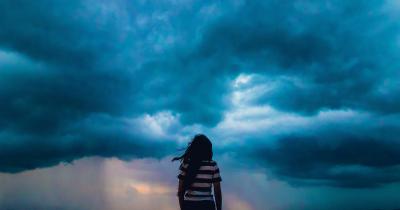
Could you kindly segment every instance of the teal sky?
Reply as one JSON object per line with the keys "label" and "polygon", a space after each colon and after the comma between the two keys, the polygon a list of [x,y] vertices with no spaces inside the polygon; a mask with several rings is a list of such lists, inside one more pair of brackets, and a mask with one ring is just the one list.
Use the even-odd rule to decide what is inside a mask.
{"label": "teal sky", "polygon": [[[163,1],[95,0],[39,0],[35,1],[1,0],[0,8],[0,209],[105,209],[177,209],[175,192],[177,165],[168,161],[197,133],[204,133],[212,140],[216,159],[221,165],[226,206],[228,210],[301,209],[374,209],[391,210],[400,208],[400,203],[395,195],[400,189],[400,39],[400,3],[393,1],[324,0],[316,1],[243,1],[204,1],[182,0]],[[158,202],[150,202],[152,195],[158,195]],[[66,190],[56,193],[56,185]],[[244,186],[237,180],[250,180]],[[160,176],[160,167],[166,174]]]}

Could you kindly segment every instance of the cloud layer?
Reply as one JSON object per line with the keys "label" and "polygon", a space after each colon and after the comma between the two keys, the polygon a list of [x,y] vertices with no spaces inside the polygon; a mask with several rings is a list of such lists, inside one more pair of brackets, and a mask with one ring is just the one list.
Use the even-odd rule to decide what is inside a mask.
{"label": "cloud layer", "polygon": [[270,167],[274,176],[296,185],[325,185],[341,187],[375,187],[399,181],[400,148],[398,144],[400,99],[399,5],[394,1],[320,1],[312,2],[296,1],[283,3],[279,1],[229,1],[224,2],[202,1],[62,1],[53,2],[42,0],[33,2],[17,1],[1,1],[0,6],[0,140],[0,171],[14,173],[41,167],[46,167],[87,156],[101,156],[128,159],[135,157],[161,157],[174,152],[195,132],[205,132],[215,140],[215,149],[222,153],[243,153],[261,167]]}

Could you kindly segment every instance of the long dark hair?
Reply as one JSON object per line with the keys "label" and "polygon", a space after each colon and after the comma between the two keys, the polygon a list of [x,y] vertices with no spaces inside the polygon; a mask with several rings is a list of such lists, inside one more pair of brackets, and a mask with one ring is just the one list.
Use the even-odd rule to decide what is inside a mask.
{"label": "long dark hair", "polygon": [[181,156],[175,157],[171,160],[174,161],[179,160],[184,163],[189,163],[186,172],[186,176],[184,177],[183,184],[184,192],[188,189],[195,180],[196,174],[197,174],[203,160],[212,160],[213,155],[212,148],[212,144],[208,137],[203,134],[196,134],[188,145],[185,151]]}

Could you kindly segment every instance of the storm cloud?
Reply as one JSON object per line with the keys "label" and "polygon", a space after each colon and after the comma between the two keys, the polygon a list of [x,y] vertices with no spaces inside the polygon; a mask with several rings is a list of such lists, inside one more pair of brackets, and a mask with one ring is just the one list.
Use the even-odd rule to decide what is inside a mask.
{"label": "storm cloud", "polygon": [[360,139],[348,137],[337,137],[335,142],[326,142],[324,138],[317,138],[298,136],[293,136],[284,138],[279,140],[276,148],[265,148],[258,151],[258,155],[269,164],[279,176],[283,177],[292,184],[297,185],[326,185],[357,188],[372,187],[377,187],[383,184],[392,183],[400,181],[399,170],[400,159],[399,155],[400,148],[398,142],[387,142],[375,139]]}
{"label": "storm cloud", "polygon": [[[195,132],[206,132],[215,140],[216,151],[238,153],[243,151],[262,167],[271,167],[275,176],[296,185],[324,185],[344,187],[375,187],[399,181],[400,148],[397,137],[400,132],[399,29],[398,14],[400,7],[395,1],[293,1],[289,2],[275,1],[136,1],[39,1],[0,1],[0,168],[1,172],[16,172],[54,165],[87,156],[117,157],[123,159],[138,157],[163,157],[174,152]],[[359,113],[339,120],[321,119],[327,112],[337,116],[344,112]]]}

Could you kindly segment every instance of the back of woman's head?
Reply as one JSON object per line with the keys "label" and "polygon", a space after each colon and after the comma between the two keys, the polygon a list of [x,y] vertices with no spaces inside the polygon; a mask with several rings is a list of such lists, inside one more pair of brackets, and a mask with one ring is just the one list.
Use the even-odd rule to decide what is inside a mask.
{"label": "back of woman's head", "polygon": [[188,164],[187,172],[184,181],[184,190],[188,189],[193,182],[195,181],[195,177],[200,166],[202,161],[206,160],[211,161],[213,156],[212,148],[212,144],[208,137],[203,134],[198,134],[193,137],[192,142],[189,142],[188,146],[185,152],[181,156],[173,158],[172,161],[179,160],[183,162]]}
{"label": "back of woman's head", "polygon": [[185,151],[184,154],[178,157],[173,158],[173,161],[178,160],[185,162],[199,161],[206,160],[212,160],[213,155],[212,148],[212,144],[208,137],[203,134],[196,134],[193,138],[191,142],[189,142],[188,146]]}

